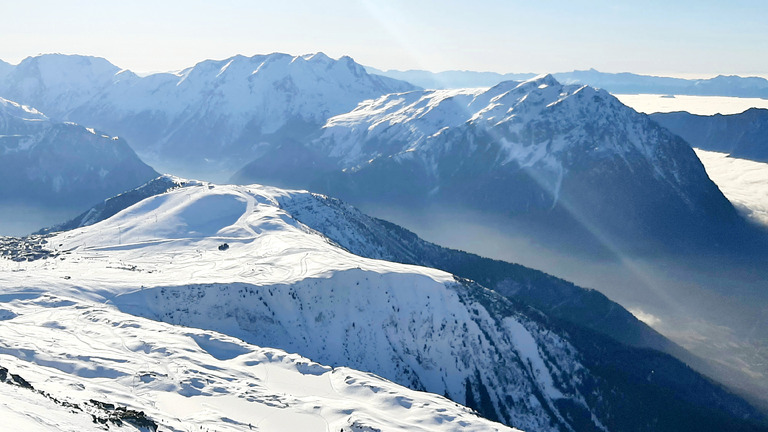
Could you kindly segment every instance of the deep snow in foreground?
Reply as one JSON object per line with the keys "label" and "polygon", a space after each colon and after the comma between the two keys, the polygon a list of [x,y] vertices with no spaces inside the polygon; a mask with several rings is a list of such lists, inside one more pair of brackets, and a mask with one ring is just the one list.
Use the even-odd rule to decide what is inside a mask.
{"label": "deep snow in foreground", "polygon": [[723,114],[723,115],[740,113],[750,108],[768,108],[768,99],[712,96],[665,95],[655,94],[614,94],[621,102],[639,112],[649,114],[661,112],[667,112],[686,111],[693,114],[706,115]]}
{"label": "deep snow in foreground", "polygon": [[[35,390],[0,383],[0,414],[3,430],[27,431],[46,430],[105,430],[91,416],[104,417],[90,400],[141,410],[163,430],[258,431],[364,431],[366,426],[382,430],[420,431],[448,430],[507,431],[512,429],[479,418],[466,408],[437,395],[409,390],[373,375],[346,368],[331,368],[283,351],[257,347],[218,333],[171,325],[124,314],[107,305],[40,294],[5,294],[0,316],[3,337],[0,341],[0,365],[31,383]],[[73,404],[77,409],[54,402],[53,398]],[[130,430],[138,429],[126,421],[123,428]]]}
{"label": "deep snow in foreground", "polygon": [[723,153],[694,149],[697,155],[704,165],[709,176],[718,186],[723,193],[734,205],[745,213],[749,218],[763,224],[768,225],[768,164],[744,159],[733,158]]}

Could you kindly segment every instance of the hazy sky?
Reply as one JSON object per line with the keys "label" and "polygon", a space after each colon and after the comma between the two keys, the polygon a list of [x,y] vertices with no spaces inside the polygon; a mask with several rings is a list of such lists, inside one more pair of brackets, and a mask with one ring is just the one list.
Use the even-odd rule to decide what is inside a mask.
{"label": "hazy sky", "polygon": [[138,71],[178,70],[208,58],[219,59],[238,54],[252,55],[279,51],[294,54],[322,51],[333,57],[349,55],[362,64],[387,69],[426,69],[435,71],[451,69],[485,70],[500,72],[552,72],[591,68],[609,72],[627,71],[662,75],[693,76],[732,74],[768,76],[768,0],[691,0],[660,1],[554,0],[534,1],[498,0],[334,0],[314,1],[274,0],[267,2],[248,0],[125,0],[121,1],[61,0],[3,1],[0,10],[0,58],[13,64],[32,54],[58,52],[101,56],[122,67]]}

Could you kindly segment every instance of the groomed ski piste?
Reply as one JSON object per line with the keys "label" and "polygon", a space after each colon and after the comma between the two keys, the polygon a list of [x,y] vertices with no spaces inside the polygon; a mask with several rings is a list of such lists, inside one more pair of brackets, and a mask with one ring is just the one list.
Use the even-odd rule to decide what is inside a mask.
{"label": "groomed ski piste", "polygon": [[[515,430],[485,419],[440,395],[410,390],[378,376],[339,364],[350,356],[403,382],[403,375],[430,365],[393,365],[390,349],[382,346],[402,332],[413,346],[403,345],[399,354],[406,364],[425,340],[433,358],[452,355],[454,339],[417,339],[409,331],[431,331],[450,322],[446,335],[461,326],[478,341],[468,307],[450,287],[457,283],[452,275],[435,270],[361,258],[349,253],[290,217],[277,203],[290,192],[259,186],[224,186],[189,181],[190,186],[145,199],[101,223],[45,237],[47,257],[28,261],[0,259],[0,368],[0,415],[7,430],[74,430],[343,431],[494,431]],[[558,396],[532,338],[523,325],[509,318],[508,325],[528,352],[524,354],[539,370],[536,380],[552,396]],[[454,395],[465,387],[463,366],[459,360],[452,370],[418,376],[424,387],[441,388]],[[357,348],[336,336],[346,333],[360,332],[355,338],[382,335]],[[324,366],[295,353],[296,347],[331,361],[338,367]],[[253,340],[275,341],[283,350],[243,342]],[[534,408],[520,418],[535,426],[538,412]],[[437,320],[435,326],[423,326],[419,320]],[[472,350],[488,350],[481,340]],[[404,319],[382,327],[393,316]],[[264,311],[253,310],[255,303],[264,304]],[[444,383],[426,382],[441,377]],[[545,414],[537,421],[548,424]],[[239,301],[249,307],[237,309]]]}

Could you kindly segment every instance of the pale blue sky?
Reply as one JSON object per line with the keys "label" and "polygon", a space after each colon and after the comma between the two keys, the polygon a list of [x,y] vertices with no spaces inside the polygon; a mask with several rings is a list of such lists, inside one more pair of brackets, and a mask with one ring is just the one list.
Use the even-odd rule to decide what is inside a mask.
{"label": "pale blue sky", "polygon": [[26,56],[54,52],[103,56],[119,66],[139,71],[178,70],[208,58],[221,59],[236,54],[250,55],[277,51],[298,54],[322,51],[334,57],[349,55],[360,63],[381,68],[442,70],[451,69],[486,70],[500,72],[554,72],[593,67],[606,72],[630,72],[682,76],[709,76],[717,74],[768,75],[768,0],[696,1],[680,0],[629,2],[598,0],[573,1],[460,0],[336,0],[314,1],[274,0],[269,2],[238,0],[133,0],[116,2],[104,0],[40,0],[29,2],[3,0],[0,9],[0,58],[15,64]]}

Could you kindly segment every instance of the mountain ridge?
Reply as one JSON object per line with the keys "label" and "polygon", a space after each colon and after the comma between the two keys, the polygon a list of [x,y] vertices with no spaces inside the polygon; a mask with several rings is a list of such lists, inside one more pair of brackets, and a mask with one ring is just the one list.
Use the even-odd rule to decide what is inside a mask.
{"label": "mountain ridge", "polygon": [[727,153],[733,157],[763,162],[768,162],[768,141],[765,137],[768,132],[768,109],[752,108],[739,114],[722,115],[718,114],[710,116],[695,115],[684,112],[664,113],[651,114],[651,118],[674,133],[680,136],[693,146],[700,149]]}
{"label": "mountain ridge", "polygon": [[[738,214],[710,180],[689,145],[645,117],[626,107],[606,92],[585,86],[561,85],[549,74],[523,82],[505,82],[489,89],[423,91],[389,95],[362,103],[353,111],[328,119],[321,136],[306,145],[289,146],[256,159],[231,178],[235,183],[266,182],[286,187],[305,188],[339,197],[356,205],[415,205],[434,203],[513,215],[532,227],[551,217],[546,226],[584,226],[587,231],[599,231],[624,247],[638,247],[641,238],[674,238],[684,242],[699,238],[702,231],[713,232],[709,222],[717,216],[716,226],[740,226]],[[726,244],[730,233],[717,235],[717,243]],[[290,167],[295,177],[276,167]],[[687,220],[684,225],[674,223],[674,219]],[[658,214],[647,212],[652,207]]]}
{"label": "mountain ridge", "polygon": [[416,89],[408,83],[370,74],[346,55],[335,61],[322,53],[299,56],[275,53],[269,55],[237,56],[222,60],[206,60],[177,73],[158,73],[142,77],[117,67],[100,58],[50,55],[27,58],[11,70],[0,84],[0,95],[40,109],[53,117],[89,125],[127,138],[141,157],[166,172],[220,175],[223,170],[228,175],[240,165],[240,159],[266,150],[280,142],[301,139],[318,128],[329,117],[349,110],[362,100],[388,93]]}

